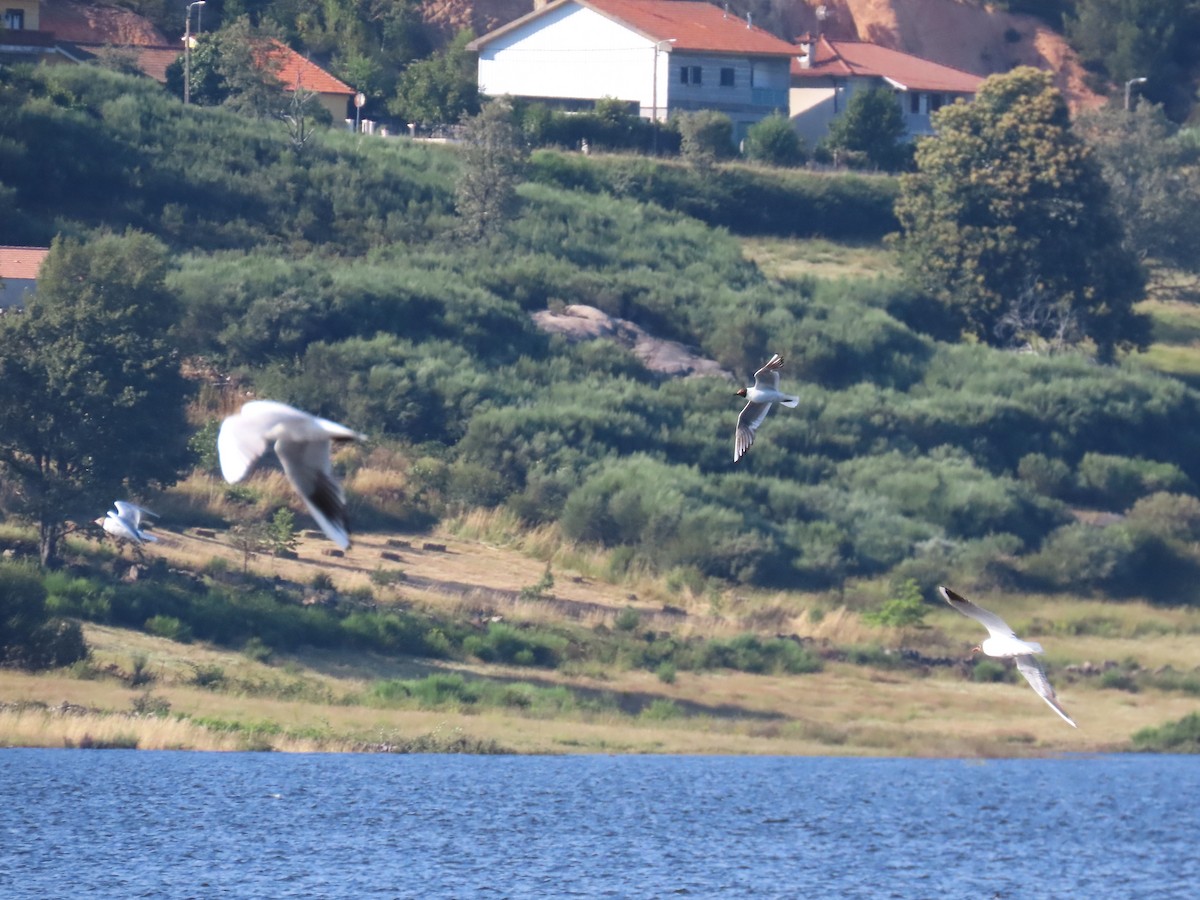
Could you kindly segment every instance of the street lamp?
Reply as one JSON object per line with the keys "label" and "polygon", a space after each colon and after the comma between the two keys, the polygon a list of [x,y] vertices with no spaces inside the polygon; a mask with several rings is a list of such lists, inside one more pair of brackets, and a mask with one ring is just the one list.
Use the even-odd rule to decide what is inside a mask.
{"label": "street lamp", "polygon": [[658,136],[659,124],[657,86],[657,73],[659,52],[663,45],[669,45],[675,43],[677,38],[658,40],[654,45],[654,60],[652,82],[652,116],[653,138],[653,154],[657,156],[658,148]]}
{"label": "street lamp", "polygon": [[[185,9],[185,68],[184,105],[190,104],[190,53],[192,42],[190,27],[191,12],[193,7],[202,7],[206,4],[206,0],[193,0]],[[198,26],[200,13],[198,11]]]}
{"label": "street lamp", "polygon": [[1127,113],[1131,107],[1131,89],[1134,84],[1142,84],[1147,81],[1147,77],[1136,77],[1125,82],[1124,99],[1124,109]]}

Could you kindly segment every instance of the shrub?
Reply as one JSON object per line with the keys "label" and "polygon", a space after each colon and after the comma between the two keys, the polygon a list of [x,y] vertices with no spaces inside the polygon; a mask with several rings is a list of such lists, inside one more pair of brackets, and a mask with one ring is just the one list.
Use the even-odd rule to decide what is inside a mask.
{"label": "shrub", "polygon": [[893,586],[892,597],[884,603],[880,609],[864,613],[862,618],[871,624],[893,627],[906,627],[922,624],[928,609],[924,602],[919,584],[913,578],[907,578]]}
{"label": "shrub", "polygon": [[21,566],[0,563],[0,664],[34,670],[70,665],[87,657],[88,651],[79,624],[47,615],[46,589],[37,575]]}
{"label": "shrub", "polygon": [[746,133],[744,151],[747,158],[753,161],[783,167],[800,165],[804,163],[806,154],[803,142],[787,118],[777,112],[750,126]]}
{"label": "shrub", "polygon": [[506,663],[525,666],[556,667],[561,661],[568,644],[567,640],[556,635],[532,630],[522,630],[501,622],[492,622],[485,636],[472,635],[463,640],[463,650],[485,661]]}
{"label": "shrub", "polygon": [[618,613],[614,621],[614,627],[620,631],[631,632],[637,629],[641,620],[641,616],[637,609],[627,606]]}
{"label": "shrub", "polygon": [[1150,752],[1191,753],[1200,753],[1200,712],[1194,712],[1174,722],[1167,723],[1161,726],[1142,729],[1135,733],[1132,738],[1135,749]]}
{"label": "shrub", "polygon": [[1076,473],[1078,492],[1085,501],[1104,508],[1118,510],[1126,509],[1141,497],[1160,491],[1177,492],[1190,488],[1189,479],[1175,464],[1096,453],[1086,453],[1080,462]]}
{"label": "shrub", "polygon": [[145,630],[152,634],[182,643],[190,643],[193,638],[191,628],[174,616],[157,615],[145,621]]}
{"label": "shrub", "polygon": [[1011,680],[1008,668],[1002,663],[986,658],[980,658],[975,663],[972,669],[971,677],[973,681],[986,683],[993,682],[1002,682]]}
{"label": "shrub", "polygon": [[649,721],[668,721],[682,717],[684,713],[677,703],[670,699],[658,698],[642,709],[640,717]]}
{"label": "shrub", "polygon": [[701,110],[696,112],[686,112],[678,114],[676,124],[681,136],[681,155],[685,161],[698,170],[704,171],[720,160],[731,156],[733,152],[733,123],[726,114],[710,110]]}

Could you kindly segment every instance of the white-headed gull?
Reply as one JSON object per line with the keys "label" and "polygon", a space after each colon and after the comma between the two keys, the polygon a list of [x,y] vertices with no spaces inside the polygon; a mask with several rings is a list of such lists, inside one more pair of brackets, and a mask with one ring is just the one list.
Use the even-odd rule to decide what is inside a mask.
{"label": "white-headed gull", "polygon": [[972,652],[981,652],[989,656],[1000,658],[1013,658],[1018,669],[1039,696],[1072,727],[1077,727],[1075,723],[1060,705],[1055,692],[1035,654],[1043,654],[1043,647],[1038,643],[1025,641],[1017,637],[1011,628],[998,616],[974,604],[946,587],[939,586],[938,590],[950,605],[961,613],[983,624],[989,632],[989,637],[980,644],[972,648]]}
{"label": "white-headed gull", "polygon": [[130,502],[117,500],[113,510],[109,510],[104,518],[95,520],[95,524],[101,525],[105,532],[121,540],[129,541],[135,544],[140,544],[146,541],[157,542],[158,538],[141,530],[143,516],[157,516],[157,514]]}
{"label": "white-headed gull", "polygon": [[336,441],[365,440],[365,436],[339,424],[317,417],[276,401],[256,400],[245,403],[237,414],[227,417],[222,423],[218,437],[218,455],[223,476],[230,484],[240,481],[273,442],[274,450],[289,481],[302,497],[312,515],[326,535],[344,550],[350,546],[344,491],[333,474],[331,464],[331,442]]}
{"label": "white-headed gull", "polygon": [[773,403],[779,403],[788,407],[796,407],[800,398],[779,392],[779,370],[785,361],[776,353],[768,362],[755,373],[753,386],[749,388],[742,388],[735,392],[737,396],[746,397],[748,402],[739,415],[736,428],[733,459],[736,463],[748,451],[754,440],[754,434],[765,418]]}

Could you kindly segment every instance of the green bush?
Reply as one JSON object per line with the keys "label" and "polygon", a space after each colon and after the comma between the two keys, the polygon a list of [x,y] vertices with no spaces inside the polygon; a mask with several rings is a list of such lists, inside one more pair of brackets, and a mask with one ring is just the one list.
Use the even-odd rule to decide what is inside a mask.
{"label": "green bush", "polygon": [[744,152],[747,159],[769,165],[787,167],[801,165],[806,161],[807,154],[802,140],[792,126],[788,118],[778,113],[774,113],[751,126],[747,131],[744,143]]}
{"label": "green bush", "polygon": [[986,683],[1012,681],[1009,670],[1003,663],[980,657],[973,665],[971,675],[973,681]]}
{"label": "green bush", "polygon": [[1187,753],[1200,753],[1200,713],[1192,713],[1179,720],[1159,726],[1142,729],[1134,734],[1132,740],[1135,749],[1146,752]]}
{"label": "green bush", "polygon": [[921,589],[916,579],[908,578],[893,586],[892,595],[880,608],[863,614],[862,619],[872,624],[894,627],[908,627],[922,624],[928,609],[923,598]]}
{"label": "green bush", "polygon": [[42,581],[34,572],[19,565],[0,563],[0,665],[35,670],[71,665],[87,657],[88,651],[79,623],[50,616],[47,610],[47,593]]}
{"label": "green bush", "polygon": [[530,629],[520,629],[502,622],[492,622],[485,635],[470,635],[463,642],[464,651],[484,661],[551,668],[557,667],[562,661],[568,646],[568,640],[559,636]]}
{"label": "green bush", "polygon": [[146,631],[152,634],[182,643],[190,643],[193,636],[190,628],[178,619],[172,616],[156,615],[147,620],[144,626]]}

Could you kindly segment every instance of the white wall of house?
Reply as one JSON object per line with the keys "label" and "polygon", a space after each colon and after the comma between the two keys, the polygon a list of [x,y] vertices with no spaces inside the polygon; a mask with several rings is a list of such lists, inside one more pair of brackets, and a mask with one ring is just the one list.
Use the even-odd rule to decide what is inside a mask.
{"label": "white wall of house", "polygon": [[[669,53],[665,47],[656,48],[652,41],[591,10],[567,4],[490,41],[480,50],[478,76],[481,91],[490,96],[512,96],[597,100],[607,97],[638,104],[642,115],[649,117],[656,104],[661,114],[665,111],[669,78]],[[657,80],[657,105],[651,88]]]}
{"label": "white wall of house", "polygon": [[[793,126],[797,133],[812,146],[825,137],[833,120],[843,113],[855,92],[886,83],[877,78],[850,78],[825,81],[808,86],[792,87],[789,92],[789,112]],[[961,94],[934,94],[918,91],[895,91],[909,140],[934,133],[930,121],[930,111],[962,98]]]}

